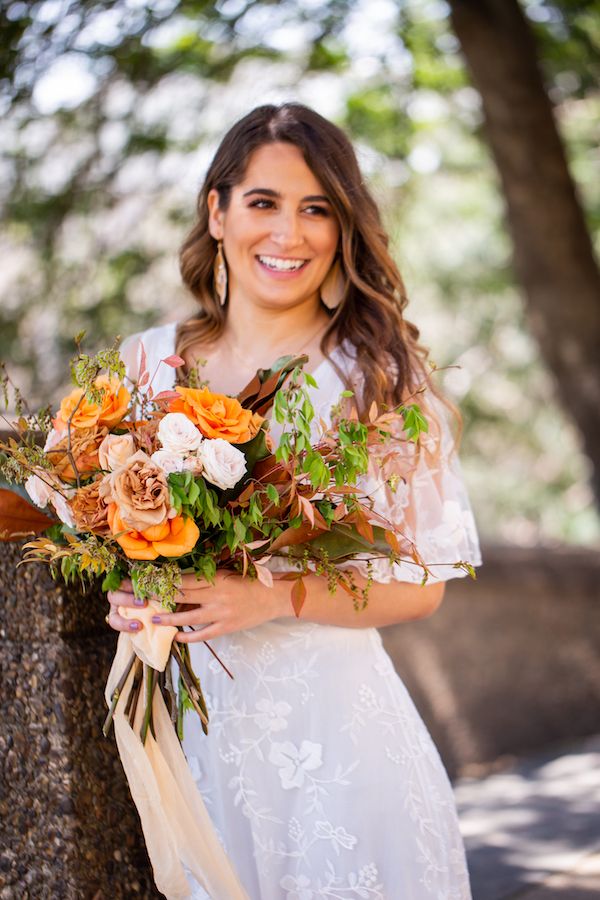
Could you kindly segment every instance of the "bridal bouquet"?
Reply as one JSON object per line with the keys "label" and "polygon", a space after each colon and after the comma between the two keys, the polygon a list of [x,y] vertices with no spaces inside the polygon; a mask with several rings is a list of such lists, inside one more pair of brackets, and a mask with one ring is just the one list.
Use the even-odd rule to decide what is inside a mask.
{"label": "bridal bouquet", "polygon": [[[4,490],[0,528],[14,536],[41,530],[44,534],[26,544],[26,560],[45,560],[66,579],[103,577],[103,590],[117,589],[124,577],[131,578],[135,595],[149,600],[144,631],[132,637],[134,652],[117,685],[105,727],[106,732],[129,671],[135,666],[132,690],[125,704],[130,725],[135,719],[141,682],[149,679],[141,735],[143,742],[152,723],[152,694],[159,684],[181,740],[184,709],[195,709],[207,729],[208,715],[200,685],[191,667],[188,646],[172,641],[176,628],[160,627],[161,643],[149,618],[160,606],[174,612],[182,573],[192,572],[211,583],[218,567],[273,585],[268,560],[281,556],[291,563],[291,606],[298,616],[305,598],[304,576],[310,572],[327,578],[330,590],[345,589],[357,609],[367,605],[370,580],[362,590],[357,587],[351,571],[338,566],[358,556],[400,561],[403,555],[429,572],[417,549],[377,513],[355,483],[367,471],[369,445],[393,440],[390,432],[393,416],[402,413],[406,439],[415,441],[428,426],[416,403],[381,415],[373,405],[368,425],[359,421],[352,403],[346,417],[341,409],[352,393],[344,391],[330,426],[321,421],[319,442],[311,444],[312,406],[307,388],[317,384],[302,368],[307,358],[280,358],[270,370],[261,370],[237,399],[211,392],[206,386],[182,386],[155,395],[143,350],[138,381],[125,383],[125,370],[116,348],[90,357],[81,353],[71,366],[76,387],[62,400],[55,417],[47,409],[34,416],[25,414],[23,400],[17,392],[14,437],[0,443],[0,470],[6,479],[22,484],[36,507],[46,509],[55,522],[26,507],[25,500]],[[283,431],[276,449],[273,445],[264,412],[271,407]],[[173,656],[180,668],[177,701],[166,662]],[[170,355],[159,364],[178,368],[184,360]],[[32,440],[34,428],[46,435],[43,449]],[[10,381],[3,375],[3,390],[8,400]],[[14,528],[16,511],[20,509],[20,528]],[[153,669],[144,680],[143,665]]]}
{"label": "bridal bouquet", "polygon": [[[125,577],[131,578],[135,595],[148,600],[148,607],[134,613],[122,607],[121,614],[142,618],[145,626],[139,634],[122,633],[106,690],[108,713],[103,730],[106,735],[113,720],[133,796],[149,833],[153,810],[145,805],[149,784],[134,786],[149,732],[157,741],[157,721],[162,730],[164,759],[152,763],[158,805],[165,804],[173,777],[180,783],[182,797],[192,789],[164,761],[175,757],[167,727],[182,741],[184,711],[195,710],[207,732],[208,710],[185,643],[174,641],[176,627],[151,625],[151,615],[162,607],[174,612],[184,571],[210,582],[221,568],[272,586],[271,560],[284,559],[282,577],[290,580],[290,605],[298,617],[306,594],[304,579],[309,572],[327,579],[330,592],[345,590],[358,611],[367,604],[371,578],[362,589],[344,563],[360,557],[369,566],[376,557],[422,566],[425,583],[429,572],[416,547],[374,510],[372,499],[362,493],[356,482],[368,471],[370,447],[398,440],[391,427],[402,416],[405,440],[416,441],[428,425],[416,403],[381,412],[373,404],[368,423],[359,422],[350,390],[343,393],[328,422],[316,422],[309,389],[317,383],[302,369],[307,357],[282,357],[268,370],[260,370],[237,398],[214,393],[193,373],[187,384],[155,394],[142,347],[138,381],[128,380],[117,348],[89,357],[80,351],[71,367],[75,388],[64,398],[54,416],[49,409],[32,415],[4,372],[1,385],[7,406],[10,394],[17,418],[9,423],[13,435],[0,443],[0,474],[16,488],[0,490],[0,538],[9,539],[36,534],[26,545],[26,559],[47,561],[54,575],[87,582],[101,576],[104,590],[116,589]],[[275,448],[265,414],[271,408],[282,433]],[[158,364],[177,369],[184,360],[171,355]],[[171,680],[171,658],[179,671],[177,692]],[[475,577],[470,563],[455,562]],[[385,451],[381,477],[385,478]]]}

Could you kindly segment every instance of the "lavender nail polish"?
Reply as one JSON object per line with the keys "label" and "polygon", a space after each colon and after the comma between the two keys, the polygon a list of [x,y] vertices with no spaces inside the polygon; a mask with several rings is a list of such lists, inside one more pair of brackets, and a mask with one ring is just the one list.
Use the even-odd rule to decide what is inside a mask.
{"label": "lavender nail polish", "polygon": [[145,602],[147,602],[143,599],[138,597],[134,597],[134,604],[137,606],[141,607],[145,606]]}
{"label": "lavender nail polish", "polygon": [[132,621],[129,625],[129,629],[133,631],[137,631],[140,627],[140,623],[136,621]]}
{"label": "lavender nail polish", "polygon": [[153,615],[151,621],[155,624],[160,624],[161,622],[161,617],[158,615]]}

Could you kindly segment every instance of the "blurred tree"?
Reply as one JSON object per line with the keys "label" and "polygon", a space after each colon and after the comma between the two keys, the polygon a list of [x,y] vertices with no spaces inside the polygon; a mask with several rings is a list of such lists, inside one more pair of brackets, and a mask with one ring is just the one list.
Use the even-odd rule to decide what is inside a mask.
{"label": "blurred tree", "polygon": [[[416,301],[410,308],[439,364],[461,363],[463,372],[448,373],[447,383],[466,414],[469,476],[481,495],[481,516],[490,532],[512,539],[533,541],[543,536],[579,540],[598,539],[600,525],[591,508],[586,466],[575,431],[550,401],[552,386],[529,335],[512,272],[495,171],[486,148],[480,97],[471,85],[446,3],[438,0],[89,0],[0,1],[0,193],[5,225],[0,241],[0,358],[11,359],[13,373],[27,392],[47,401],[63,380],[74,334],[84,328],[95,346],[169,316],[180,318],[193,308],[178,282],[175,259],[178,245],[193,214],[193,194],[223,130],[254,104],[294,98],[312,105],[348,130],[382,209],[396,255]],[[578,182],[592,234],[600,221],[600,178],[595,177],[597,134],[598,17],[590,0],[522,0],[523,9],[535,34],[547,89],[559,117],[573,175]]]}
{"label": "blurred tree", "polygon": [[[565,153],[538,65],[535,42],[517,0],[450,0],[452,24],[460,42],[475,84],[482,98],[487,135],[501,178],[513,242],[515,269],[527,296],[530,325],[546,361],[555,376],[563,405],[579,426],[587,453],[594,464],[593,486],[600,505],[600,274],[584,216],[567,163]],[[600,12],[598,3],[563,3],[571,11]],[[600,19],[591,22],[596,37],[600,32]]]}

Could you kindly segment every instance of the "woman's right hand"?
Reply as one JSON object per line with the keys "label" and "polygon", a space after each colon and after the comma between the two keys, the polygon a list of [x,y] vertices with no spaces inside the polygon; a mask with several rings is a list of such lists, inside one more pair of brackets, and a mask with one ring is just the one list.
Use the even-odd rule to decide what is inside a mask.
{"label": "woman's right hand", "polygon": [[134,596],[132,585],[130,579],[125,579],[116,591],[108,591],[107,596],[110,606],[108,618],[108,623],[113,630],[138,633],[143,627],[143,623],[139,620],[126,618],[120,615],[118,611],[118,607],[130,607],[134,609],[144,609],[147,605],[147,601]]}

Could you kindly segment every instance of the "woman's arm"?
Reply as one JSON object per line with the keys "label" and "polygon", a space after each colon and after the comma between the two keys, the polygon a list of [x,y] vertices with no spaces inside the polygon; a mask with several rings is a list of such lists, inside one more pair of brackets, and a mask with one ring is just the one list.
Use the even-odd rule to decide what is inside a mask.
{"label": "woman's arm", "polygon": [[[356,612],[352,597],[339,587],[333,595],[329,594],[326,579],[315,575],[305,576],[306,596],[299,618],[308,621],[356,628],[377,627],[428,617],[440,606],[444,595],[445,582],[424,585],[395,581],[387,584],[371,583],[367,607]],[[291,585],[289,581],[278,581],[273,584],[280,596],[280,615],[294,615],[290,597]],[[357,573],[353,578],[359,589],[366,585],[366,579]]]}
{"label": "woman's arm", "polygon": [[[271,588],[233,573],[218,572],[214,586],[198,580],[192,575],[184,575],[180,605],[176,613],[158,611],[152,621],[161,625],[203,625],[202,631],[179,632],[175,639],[180,642],[204,641],[221,635],[251,628],[272,619],[294,615],[290,595],[292,585],[290,581],[275,578]],[[351,597],[339,587],[334,595],[329,594],[326,578],[308,574],[305,578],[306,598],[299,616],[302,620],[353,628],[379,627],[429,616],[437,609],[443,598],[445,581],[423,586],[404,582],[371,585],[368,604],[364,610],[356,611]],[[118,591],[108,592],[111,605],[110,625],[117,630],[140,630],[143,626],[142,622],[120,616],[118,606],[136,608],[130,582],[124,582]],[[358,587],[366,586],[366,579],[357,574],[355,580]]]}

